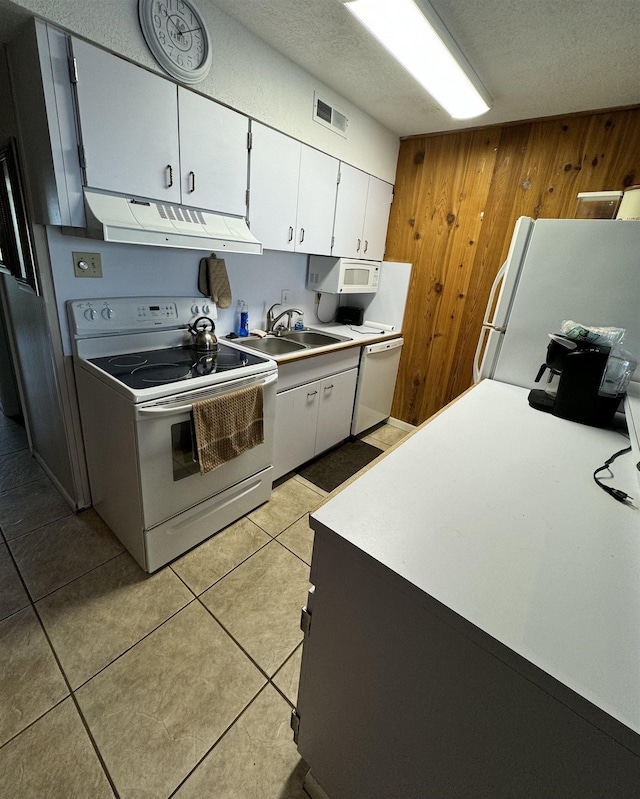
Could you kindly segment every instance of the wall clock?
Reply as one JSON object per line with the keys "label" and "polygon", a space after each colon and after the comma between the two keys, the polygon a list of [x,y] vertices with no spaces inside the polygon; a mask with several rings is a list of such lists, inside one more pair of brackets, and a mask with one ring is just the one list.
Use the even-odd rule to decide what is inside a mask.
{"label": "wall clock", "polygon": [[162,68],[172,76],[184,83],[191,84],[200,82],[205,78],[211,67],[212,53],[210,37],[203,19],[191,0],[138,0],[138,12],[141,29],[151,53]]}

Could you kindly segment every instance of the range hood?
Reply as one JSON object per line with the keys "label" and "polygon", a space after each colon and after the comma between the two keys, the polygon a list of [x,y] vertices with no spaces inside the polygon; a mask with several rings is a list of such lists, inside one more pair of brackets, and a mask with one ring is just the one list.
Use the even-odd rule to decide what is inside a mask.
{"label": "range hood", "polygon": [[239,253],[262,254],[262,244],[253,236],[243,218],[224,216],[179,205],[110,194],[84,189],[88,235],[112,242]]}

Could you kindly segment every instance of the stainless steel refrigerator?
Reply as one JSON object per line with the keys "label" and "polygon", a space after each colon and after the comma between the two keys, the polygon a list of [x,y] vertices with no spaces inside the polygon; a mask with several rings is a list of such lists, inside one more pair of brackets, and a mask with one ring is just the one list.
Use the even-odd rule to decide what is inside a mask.
{"label": "stainless steel refrigerator", "polygon": [[[563,320],[573,320],[583,325],[622,327],[627,330],[622,346],[640,361],[640,221],[620,220],[558,220],[521,217],[516,224],[507,258],[493,285],[476,353],[473,380],[488,378],[532,389],[536,374],[545,357],[550,333],[558,333]],[[632,379],[640,382],[640,366]]]}

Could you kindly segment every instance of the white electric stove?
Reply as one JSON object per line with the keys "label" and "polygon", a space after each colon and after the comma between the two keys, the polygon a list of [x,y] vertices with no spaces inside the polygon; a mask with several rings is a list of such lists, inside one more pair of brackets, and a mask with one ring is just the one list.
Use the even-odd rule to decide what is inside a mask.
{"label": "white electric stove", "polygon": [[[215,325],[216,306],[204,298],[180,297],[140,297],[72,300],[67,303],[74,345],[74,361],[93,506],[142,567],[151,573],[269,499],[271,488],[274,410],[277,364],[272,360],[218,343],[216,350],[202,353],[193,349],[189,325],[204,315]],[[264,442],[208,473],[200,475],[192,421],[192,404],[197,401],[258,384],[263,388]]]}

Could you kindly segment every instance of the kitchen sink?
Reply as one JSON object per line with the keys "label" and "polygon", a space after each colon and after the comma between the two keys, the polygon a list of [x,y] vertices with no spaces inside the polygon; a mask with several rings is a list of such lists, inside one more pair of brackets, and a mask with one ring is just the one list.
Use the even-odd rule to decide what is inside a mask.
{"label": "kitchen sink", "polygon": [[299,342],[308,346],[324,346],[350,340],[349,338],[335,334],[329,334],[322,332],[309,329],[303,330],[296,330],[284,333],[281,338],[295,342]]}
{"label": "kitchen sink", "polygon": [[237,344],[273,356],[285,355],[304,350],[332,345],[352,340],[338,334],[332,334],[306,328],[302,330],[293,330],[277,336],[272,334],[260,339],[238,339]]}
{"label": "kitchen sink", "polygon": [[304,344],[276,337],[266,337],[266,338],[246,340],[241,341],[242,346],[257,350],[269,355],[282,355],[307,348]]}

